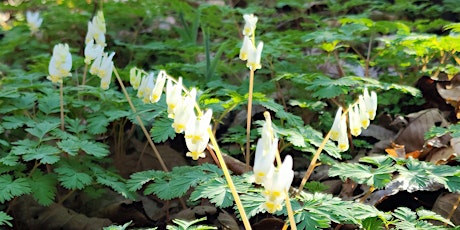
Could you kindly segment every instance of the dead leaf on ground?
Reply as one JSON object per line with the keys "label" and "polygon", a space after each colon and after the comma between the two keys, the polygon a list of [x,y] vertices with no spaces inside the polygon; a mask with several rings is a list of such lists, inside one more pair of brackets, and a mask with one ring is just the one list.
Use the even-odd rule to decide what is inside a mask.
{"label": "dead leaf on ground", "polygon": [[456,225],[460,225],[460,208],[458,207],[453,207],[458,201],[460,194],[450,193],[446,193],[441,195],[437,198],[432,210],[433,211],[441,215],[446,218],[448,217],[453,208],[455,208],[454,212],[450,220]]}
{"label": "dead leaf on ground", "polygon": [[431,127],[436,126],[444,127],[448,125],[448,123],[438,109],[428,109],[407,115],[408,123],[407,127],[400,131],[394,141],[394,143],[405,146],[405,152],[411,152],[424,149],[425,142],[424,135]]}
{"label": "dead leaf on ground", "polygon": [[80,230],[92,230],[90,229],[98,230],[111,225],[113,223],[108,219],[99,218],[93,217],[91,218],[67,208],[59,204],[55,203],[47,207],[40,205],[29,195],[19,196],[14,202],[11,203],[11,214],[14,219],[14,225],[15,229],[57,229]]}

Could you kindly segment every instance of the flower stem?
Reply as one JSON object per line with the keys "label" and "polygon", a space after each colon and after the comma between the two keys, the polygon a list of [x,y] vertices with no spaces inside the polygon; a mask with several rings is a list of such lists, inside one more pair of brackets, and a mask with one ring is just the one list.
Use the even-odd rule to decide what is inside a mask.
{"label": "flower stem", "polygon": [[[147,140],[155,154],[155,155],[161,166],[164,171],[167,172],[169,171],[164,162],[160,154],[152,140],[149,133],[148,132],[139,116],[140,115],[136,115],[136,119],[140,126],[143,132],[147,139]],[[125,87],[116,69],[117,68],[113,68],[114,72],[117,79],[128,102],[130,106],[133,113],[137,113],[136,109],[133,104],[128,93],[127,92]]]}
{"label": "flower stem", "polygon": [[64,107],[63,90],[63,80],[61,80],[60,85],[60,110],[61,126],[61,130],[65,131],[64,130]]}
{"label": "flower stem", "polygon": [[212,131],[211,127],[208,127],[208,132],[210,136],[210,140],[212,145],[213,145],[216,155],[219,161],[226,180],[236,204],[242,220],[244,225],[245,229],[248,230],[252,229],[248,219],[245,212],[244,208],[235,187],[223,157],[219,148],[215,137]]}
{"label": "flower stem", "polygon": [[83,74],[82,81],[81,85],[85,85],[86,83],[86,77],[88,68],[88,64],[85,64],[84,70]]}
{"label": "flower stem", "polygon": [[319,165],[316,163],[319,157],[320,153],[321,153],[330,137],[331,133],[331,131],[330,130],[324,138],[321,144],[314,155],[311,161],[306,173],[302,180],[297,192],[298,193],[303,190],[303,188],[305,184],[311,175],[315,167]]}
{"label": "flower stem", "polygon": [[286,207],[288,215],[289,221],[291,228],[291,230],[297,230],[296,225],[295,218],[294,220],[294,215],[290,201],[289,194],[288,192],[285,192],[285,199]]}
{"label": "flower stem", "polygon": [[248,102],[247,116],[246,141],[246,148],[245,161],[247,170],[249,170],[250,160],[250,132],[251,128],[252,108],[253,89],[254,79],[254,72],[255,70],[250,69],[249,83],[249,87]]}

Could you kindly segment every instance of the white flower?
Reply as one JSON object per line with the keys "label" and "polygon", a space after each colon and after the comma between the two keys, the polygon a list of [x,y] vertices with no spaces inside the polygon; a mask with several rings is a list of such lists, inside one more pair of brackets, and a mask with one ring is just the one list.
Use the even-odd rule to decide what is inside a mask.
{"label": "white flower", "polygon": [[85,39],[85,43],[88,44],[93,39],[97,42],[95,43],[101,46],[104,47],[106,46],[105,39],[105,35],[106,29],[105,20],[102,11],[99,11],[95,17],[93,17],[92,21],[88,21],[88,30]]}
{"label": "white flower", "polygon": [[278,139],[275,138],[267,147],[264,142],[261,137],[257,143],[255,156],[253,170],[254,171],[255,183],[265,185],[265,181],[269,179],[272,175],[273,171],[275,168],[273,164],[276,154],[278,150]]}
{"label": "white flower", "polygon": [[336,141],[338,141],[339,136],[341,128],[340,130],[340,128],[342,112],[342,107],[339,107],[336,113],[332,127],[330,133],[331,131],[330,139]]}
{"label": "white flower", "polygon": [[359,112],[360,117],[361,125],[363,128],[363,129],[367,129],[370,123],[369,116],[369,114],[367,110],[363,95],[360,95],[358,100]]}
{"label": "white flower", "polygon": [[41,25],[43,21],[44,20],[40,17],[40,13],[39,12],[35,12],[27,11],[26,13],[26,17],[27,23],[31,31],[31,33],[36,33]]}
{"label": "white flower", "polygon": [[346,118],[344,117],[343,116],[340,120],[340,126],[339,124],[340,130],[338,140],[338,146],[339,150],[343,152],[349,149],[349,144],[347,130]]}
{"label": "white flower", "polygon": [[185,132],[185,138],[187,147],[189,151],[186,156],[190,157],[194,160],[196,160],[200,157],[204,159],[205,155],[204,151],[208,143],[210,138],[208,130],[209,129],[212,116],[212,110],[207,110],[201,118],[197,119],[193,112],[190,118],[189,123],[186,127]]}
{"label": "white flower", "polygon": [[153,89],[150,95],[150,101],[151,103],[155,103],[159,101],[161,97],[165,83],[167,75],[166,71],[162,70],[160,70],[155,81],[155,84]]}
{"label": "white flower", "polygon": [[258,18],[252,14],[244,14],[243,17],[245,21],[245,23],[243,31],[243,35],[247,36],[251,36],[255,32],[256,26],[256,24],[258,20]]}
{"label": "white flower", "polygon": [[265,209],[270,213],[273,213],[282,209],[282,204],[289,189],[293,180],[294,175],[294,171],[292,169],[293,161],[291,156],[287,155],[284,160],[280,168],[274,170],[272,177],[266,180],[264,186],[265,190],[264,191],[264,195],[266,200],[264,204]]}
{"label": "white flower", "polygon": [[353,105],[355,106],[350,107],[348,112],[349,116],[350,132],[353,136],[357,136],[360,135],[361,131],[361,122],[360,118],[359,109],[357,105]]}
{"label": "white flower", "polygon": [[90,72],[91,74],[96,75],[101,78],[101,88],[104,89],[108,89],[110,84],[112,74],[113,70],[113,64],[114,66],[112,59],[115,54],[113,51],[109,56],[106,52],[96,58],[90,68]]}
{"label": "white flower", "polygon": [[373,91],[372,91],[370,96],[367,87],[366,89],[365,87],[363,97],[364,95],[364,101],[366,105],[366,109],[369,115],[369,119],[372,120],[374,119],[376,115],[377,105],[377,96],[375,92]]}
{"label": "white flower", "polygon": [[144,103],[148,103],[150,101],[150,97],[154,87],[154,77],[153,73],[149,73],[149,75],[148,76],[144,76],[141,81],[140,86],[139,86],[137,95],[140,99],[141,97]]}
{"label": "white flower", "polygon": [[84,52],[85,56],[85,58],[84,62],[89,65],[91,62],[91,61],[96,59],[97,57],[102,55],[103,51],[104,48],[98,44],[94,44],[94,40],[92,38],[90,42],[86,44]]}
{"label": "white flower", "polygon": [[175,130],[176,133],[181,133],[185,131],[186,127],[189,123],[190,119],[194,117],[191,116],[194,115],[194,108],[196,101],[195,102],[196,94],[196,90],[194,87],[187,96],[181,97],[181,99],[175,107],[174,110],[174,121],[172,125],[172,126]]}
{"label": "white flower", "polygon": [[273,129],[270,114],[267,110],[265,113],[264,111],[265,122],[262,128],[261,135],[261,139],[263,151],[263,155],[267,154],[265,153],[271,150],[273,142],[274,142],[275,138],[275,133]]}
{"label": "white flower", "polygon": [[172,80],[168,79],[166,86],[166,102],[168,106],[168,110],[167,108],[169,118],[174,118],[174,110],[177,105],[180,101],[182,96],[182,79],[180,76],[176,84],[173,84]]}
{"label": "white flower", "polygon": [[260,65],[262,51],[263,47],[263,42],[259,42],[259,43],[257,46],[257,48],[252,47],[252,49],[250,49],[248,53],[247,66],[250,69],[254,71],[261,68],[261,63]]}
{"label": "white flower", "polygon": [[135,67],[134,67],[130,69],[130,84],[132,85],[133,89],[137,90],[138,89],[142,79],[142,71],[138,69]]}
{"label": "white flower", "polygon": [[246,61],[248,58],[248,54],[254,49],[253,46],[253,45],[249,37],[248,36],[244,36],[242,45],[240,49],[240,51],[239,58],[244,61]]}
{"label": "white flower", "polygon": [[53,83],[62,82],[62,78],[64,77],[71,76],[70,69],[71,71],[72,63],[72,58],[69,50],[69,46],[66,44],[58,44],[53,47],[53,52],[49,65],[49,74],[50,74],[47,78],[53,82]]}

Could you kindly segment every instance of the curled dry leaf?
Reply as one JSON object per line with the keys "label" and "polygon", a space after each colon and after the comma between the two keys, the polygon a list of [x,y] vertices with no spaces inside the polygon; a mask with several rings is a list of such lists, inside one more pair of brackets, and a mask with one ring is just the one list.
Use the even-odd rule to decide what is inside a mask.
{"label": "curled dry leaf", "polygon": [[413,152],[418,150],[422,150],[425,144],[424,134],[433,126],[439,126],[444,127],[448,125],[448,123],[438,109],[427,109],[419,112],[410,114],[406,116],[408,120],[408,124],[406,128],[402,129],[398,134],[394,142],[399,145],[404,145],[406,152]]}
{"label": "curled dry leaf", "polygon": [[453,106],[455,110],[457,119],[460,119],[460,86],[452,86],[452,85],[444,87],[442,85],[438,84],[437,83],[437,88],[438,92],[441,96],[441,97],[445,99],[447,103]]}

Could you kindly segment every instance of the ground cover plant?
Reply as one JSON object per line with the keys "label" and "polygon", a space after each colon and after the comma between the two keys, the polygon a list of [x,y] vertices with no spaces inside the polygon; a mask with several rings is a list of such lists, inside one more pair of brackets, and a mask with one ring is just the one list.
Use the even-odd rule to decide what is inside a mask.
{"label": "ground cover plant", "polygon": [[413,0],[409,1],[363,0],[337,1],[203,1],[163,0],[75,1],[71,0],[41,1],[10,0],[1,3],[0,12],[0,118],[0,227],[8,229],[349,229],[460,229],[460,169],[459,92],[460,6],[454,1]]}

